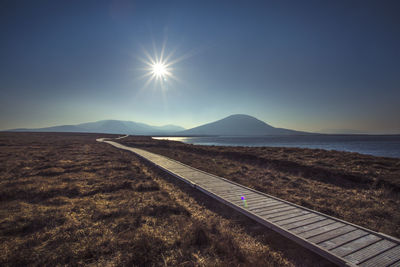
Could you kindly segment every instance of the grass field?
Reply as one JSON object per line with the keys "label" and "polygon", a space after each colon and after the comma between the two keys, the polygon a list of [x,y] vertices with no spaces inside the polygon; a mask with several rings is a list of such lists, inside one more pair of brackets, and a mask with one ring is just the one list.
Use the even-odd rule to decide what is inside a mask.
{"label": "grass field", "polygon": [[167,156],[199,169],[209,172],[255,189],[292,202],[365,227],[400,238],[400,159],[377,157],[346,152],[328,151],[316,149],[253,147],[199,146],[164,140],[154,140],[148,137],[128,137],[118,141],[124,144],[137,147]]}
{"label": "grass field", "polygon": [[[330,266],[327,261],[226,207],[211,200],[201,193],[143,163],[132,153],[122,151],[103,143],[99,143],[94,140],[107,135],[47,133],[0,133],[0,266],[43,266],[66,265],[127,266]],[[186,161],[192,159],[201,159],[201,166],[194,162],[195,167],[200,167],[246,184],[254,184],[253,179],[260,179],[260,189],[265,187],[272,172],[279,178],[279,172],[273,169],[265,169],[265,178],[247,178],[261,166],[253,170],[251,163],[217,157],[210,165],[210,156],[173,148],[169,153],[167,147],[161,147],[160,152]],[[278,194],[277,185],[270,187],[280,196],[290,193],[292,187],[290,178]],[[147,142],[152,142],[149,138],[140,140]],[[128,139],[129,143],[140,139]],[[301,177],[307,185],[309,180]]]}

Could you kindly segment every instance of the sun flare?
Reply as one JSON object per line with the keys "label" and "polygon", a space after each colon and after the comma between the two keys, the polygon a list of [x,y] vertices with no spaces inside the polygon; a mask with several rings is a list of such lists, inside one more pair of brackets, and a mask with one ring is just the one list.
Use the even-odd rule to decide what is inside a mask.
{"label": "sun flare", "polygon": [[181,82],[173,73],[175,69],[174,65],[182,60],[192,55],[188,54],[178,57],[174,57],[175,49],[173,49],[170,53],[166,53],[166,42],[165,40],[160,51],[157,51],[156,45],[153,42],[153,54],[149,53],[145,48],[142,48],[144,57],[138,56],[138,58],[141,62],[145,64],[145,68],[140,69],[144,71],[144,73],[140,78],[148,79],[147,80],[142,88],[147,88],[151,83],[155,86],[152,88],[160,88],[164,91],[170,88],[176,83],[174,82]]}
{"label": "sun flare", "polygon": [[161,62],[159,62],[152,65],[152,71],[153,75],[154,75],[158,78],[163,78],[165,79],[168,73],[167,66]]}

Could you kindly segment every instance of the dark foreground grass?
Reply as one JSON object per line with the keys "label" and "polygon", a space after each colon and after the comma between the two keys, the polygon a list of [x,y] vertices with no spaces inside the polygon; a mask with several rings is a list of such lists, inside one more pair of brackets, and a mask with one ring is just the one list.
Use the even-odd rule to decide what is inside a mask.
{"label": "dark foreground grass", "polygon": [[199,169],[221,176],[249,187],[281,198],[295,203],[389,235],[400,237],[400,159],[377,157],[346,152],[328,151],[317,149],[254,147],[201,146],[185,144],[178,142],[158,140],[153,140],[149,137],[129,137],[118,141],[127,145],[138,147],[167,156]]}
{"label": "dark foreground grass", "polygon": [[95,142],[97,135],[79,134],[0,133],[0,266],[44,266],[67,265],[126,266],[318,266],[330,265],[327,261],[220,204],[180,182],[141,162],[134,154],[116,149],[107,144]]}

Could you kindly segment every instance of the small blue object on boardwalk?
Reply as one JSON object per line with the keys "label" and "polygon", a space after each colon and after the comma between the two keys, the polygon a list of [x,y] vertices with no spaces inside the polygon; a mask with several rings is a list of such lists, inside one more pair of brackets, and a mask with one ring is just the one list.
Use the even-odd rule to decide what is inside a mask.
{"label": "small blue object on boardwalk", "polygon": [[297,205],[275,197],[254,190],[220,177],[204,172],[163,156],[140,149],[125,146],[115,142],[98,139],[99,142],[105,142],[118,148],[130,151],[179,179],[189,184],[215,199],[229,206],[264,225],[335,263],[344,266],[400,266],[400,240],[350,223]]}

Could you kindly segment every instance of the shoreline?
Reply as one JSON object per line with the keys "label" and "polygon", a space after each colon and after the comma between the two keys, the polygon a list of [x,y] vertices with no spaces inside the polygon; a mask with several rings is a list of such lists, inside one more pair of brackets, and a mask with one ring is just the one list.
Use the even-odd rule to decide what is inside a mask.
{"label": "shoreline", "polygon": [[369,155],[377,157],[385,157],[389,158],[400,159],[400,135],[328,135],[306,136],[295,135],[287,136],[277,136],[272,135],[268,136],[188,136],[184,137],[174,136],[150,136],[155,140],[178,141],[188,144],[204,146],[248,147],[255,148],[267,147],[288,148],[321,149],[331,151],[357,153],[364,155]]}

